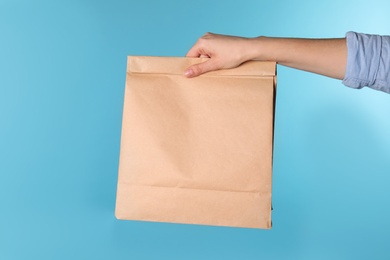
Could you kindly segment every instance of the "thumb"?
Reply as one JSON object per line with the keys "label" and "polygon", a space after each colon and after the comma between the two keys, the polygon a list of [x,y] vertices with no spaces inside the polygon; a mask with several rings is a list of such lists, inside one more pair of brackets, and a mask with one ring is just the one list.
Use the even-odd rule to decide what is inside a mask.
{"label": "thumb", "polygon": [[206,61],[201,63],[195,64],[191,66],[185,71],[184,75],[189,78],[196,77],[207,72],[212,71],[218,69],[212,59],[210,59]]}

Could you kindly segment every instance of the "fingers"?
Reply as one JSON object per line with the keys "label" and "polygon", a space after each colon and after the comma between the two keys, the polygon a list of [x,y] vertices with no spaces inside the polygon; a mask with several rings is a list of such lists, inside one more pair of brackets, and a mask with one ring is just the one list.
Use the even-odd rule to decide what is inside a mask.
{"label": "fingers", "polygon": [[187,51],[186,57],[200,57],[201,54],[199,50],[198,44],[197,43],[193,46],[192,47],[188,52]]}
{"label": "fingers", "polygon": [[207,47],[208,45],[206,42],[208,38],[209,38],[213,35],[210,33],[206,33],[206,34],[198,39],[198,40],[192,48],[187,52],[186,57],[206,57],[211,58],[211,59],[205,62],[193,65],[186,70],[184,74],[185,76],[189,78],[198,76],[204,73],[217,69],[216,62],[215,64],[214,59],[211,50]]}
{"label": "fingers", "polygon": [[213,34],[208,32],[206,34],[199,38],[197,42],[193,45],[191,49],[187,52],[186,57],[210,57],[211,55],[209,48],[207,48],[207,39],[208,39],[212,38]]}
{"label": "fingers", "polygon": [[212,59],[202,63],[195,64],[191,66],[185,71],[184,75],[189,78],[195,77],[205,73],[211,71],[218,69],[215,63]]}

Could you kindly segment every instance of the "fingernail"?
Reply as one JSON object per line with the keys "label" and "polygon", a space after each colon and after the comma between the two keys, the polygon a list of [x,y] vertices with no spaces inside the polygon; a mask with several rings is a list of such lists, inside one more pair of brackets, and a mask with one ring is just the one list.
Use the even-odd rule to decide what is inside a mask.
{"label": "fingernail", "polygon": [[193,70],[191,69],[189,69],[185,71],[184,75],[187,77],[191,76],[193,74]]}

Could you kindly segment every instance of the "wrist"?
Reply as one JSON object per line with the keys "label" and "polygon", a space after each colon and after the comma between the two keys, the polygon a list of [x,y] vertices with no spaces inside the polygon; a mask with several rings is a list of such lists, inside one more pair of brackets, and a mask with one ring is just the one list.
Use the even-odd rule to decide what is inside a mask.
{"label": "wrist", "polygon": [[260,36],[252,38],[248,38],[249,42],[248,48],[247,48],[249,60],[262,60],[264,61],[271,60],[270,54],[266,47],[267,46],[268,38],[264,36]]}

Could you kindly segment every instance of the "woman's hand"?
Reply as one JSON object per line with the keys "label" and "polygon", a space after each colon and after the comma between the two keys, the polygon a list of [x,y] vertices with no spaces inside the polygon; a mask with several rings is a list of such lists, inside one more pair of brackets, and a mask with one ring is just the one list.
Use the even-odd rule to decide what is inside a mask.
{"label": "woman's hand", "polygon": [[213,70],[234,68],[238,66],[242,63],[253,58],[251,55],[255,49],[251,44],[251,39],[247,38],[208,33],[207,33],[204,36],[200,37],[193,47],[188,52],[186,56],[189,57],[209,57],[210,59],[205,62],[193,65],[186,70],[184,74],[187,77],[194,77]]}

